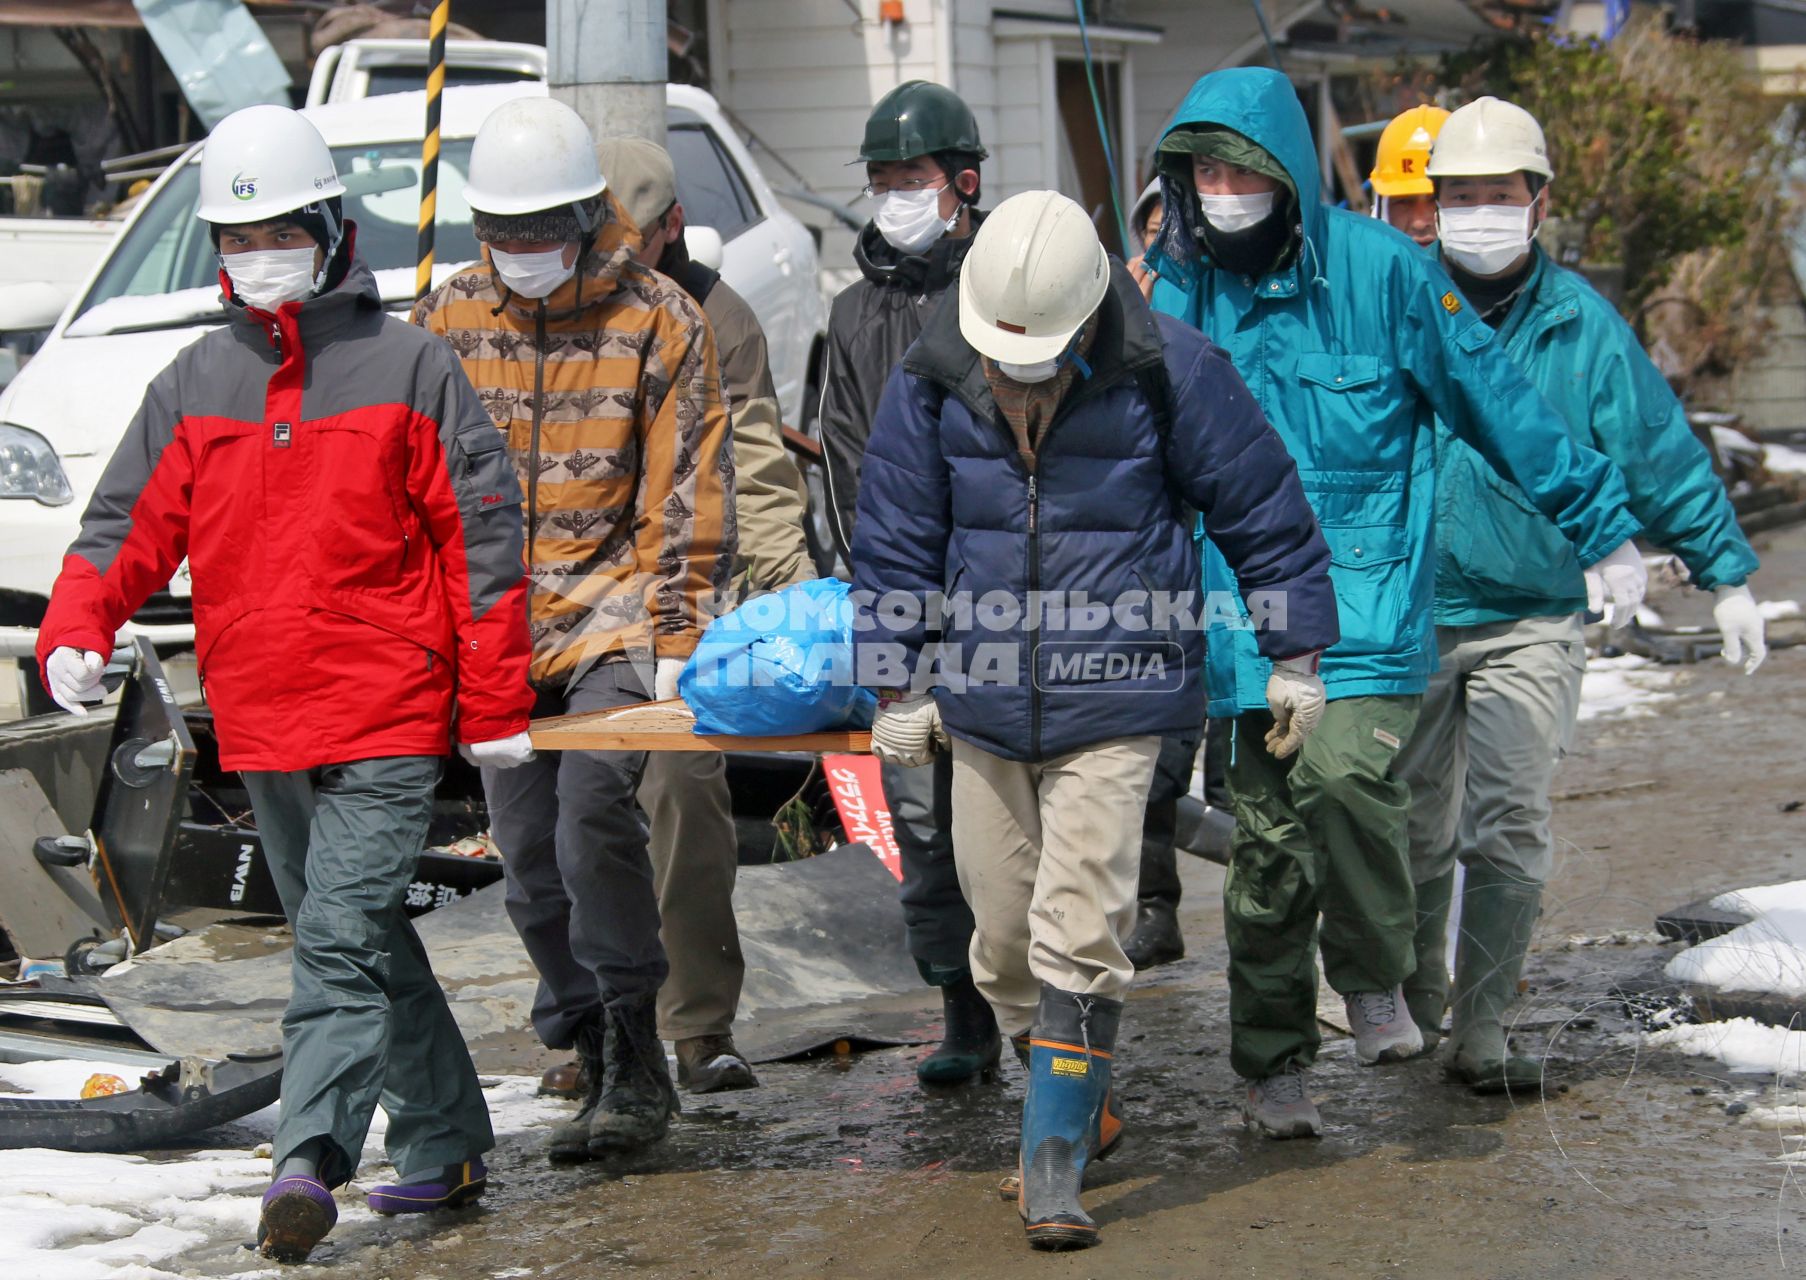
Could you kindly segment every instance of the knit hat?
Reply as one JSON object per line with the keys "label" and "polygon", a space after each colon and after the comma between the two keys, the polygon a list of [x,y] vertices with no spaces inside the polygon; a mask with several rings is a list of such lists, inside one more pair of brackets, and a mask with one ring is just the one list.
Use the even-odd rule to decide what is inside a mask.
{"label": "knit hat", "polygon": [[503,216],[472,210],[472,227],[475,238],[480,242],[515,241],[571,243],[585,241],[606,218],[606,206],[599,196],[582,203],[591,212],[591,231],[585,232],[577,217],[577,206],[566,204],[524,214]]}

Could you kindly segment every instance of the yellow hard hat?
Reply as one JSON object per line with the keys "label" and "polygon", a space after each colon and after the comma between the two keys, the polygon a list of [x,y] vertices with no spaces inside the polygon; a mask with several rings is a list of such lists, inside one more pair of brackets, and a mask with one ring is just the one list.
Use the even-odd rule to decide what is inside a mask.
{"label": "yellow hard hat", "polygon": [[1432,194],[1434,185],[1425,174],[1432,146],[1442,126],[1452,113],[1430,104],[1408,109],[1393,119],[1381,134],[1374,168],[1370,176],[1374,195],[1386,197],[1402,197]]}

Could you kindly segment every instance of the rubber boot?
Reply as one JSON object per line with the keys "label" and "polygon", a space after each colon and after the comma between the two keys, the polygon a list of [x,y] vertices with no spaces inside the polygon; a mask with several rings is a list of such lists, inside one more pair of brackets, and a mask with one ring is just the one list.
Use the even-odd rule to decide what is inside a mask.
{"label": "rubber boot", "polygon": [[607,1025],[600,1014],[578,1028],[575,1041],[580,1067],[579,1075],[585,1086],[579,1111],[575,1116],[554,1126],[547,1147],[548,1158],[555,1162],[582,1162],[593,1158],[589,1148],[590,1127],[602,1090]]}
{"label": "rubber boot", "polygon": [[1143,898],[1138,901],[1136,922],[1129,936],[1122,944],[1125,955],[1137,971],[1150,969],[1184,958],[1185,945],[1176,914],[1176,904],[1161,898]]}
{"label": "rubber boot", "polygon": [[1467,868],[1458,938],[1456,971],[1452,997],[1451,1053],[1446,1073],[1479,1093],[1539,1090],[1542,1082],[1541,1065],[1534,1060],[1509,1054],[1504,1017],[1518,994],[1518,981],[1540,907],[1541,886],[1483,864]]}
{"label": "rubber boot", "polygon": [[976,1077],[987,1082],[995,1078],[1001,1056],[1001,1037],[992,1009],[974,985],[969,969],[941,970],[918,960],[918,968],[925,980],[941,990],[944,1018],[944,1037],[939,1046],[916,1066],[920,1083],[941,1086],[962,1084]]}
{"label": "rubber boot", "polygon": [[606,1033],[601,1092],[590,1120],[587,1148],[595,1156],[637,1151],[665,1138],[671,1118],[681,1110],[657,1028],[655,996],[649,995],[637,1000],[618,1002],[605,1007]]}
{"label": "rubber boot", "polygon": [[1407,1007],[1423,1038],[1423,1054],[1431,1053],[1439,1043],[1449,995],[1449,971],[1447,963],[1447,922],[1455,876],[1452,870],[1446,874],[1416,885],[1415,972],[1405,979],[1404,990]]}
{"label": "rubber boot", "polygon": [[1099,1243],[1098,1228],[1081,1206],[1080,1195],[1087,1164],[1107,1141],[1113,1143],[1120,1132],[1104,1134],[1114,1054],[1122,1002],[1067,992],[1044,986],[1030,1048],[1030,1078],[1024,1108],[1019,1163],[1019,1207],[1030,1246],[1040,1250],[1065,1250],[1091,1247]]}

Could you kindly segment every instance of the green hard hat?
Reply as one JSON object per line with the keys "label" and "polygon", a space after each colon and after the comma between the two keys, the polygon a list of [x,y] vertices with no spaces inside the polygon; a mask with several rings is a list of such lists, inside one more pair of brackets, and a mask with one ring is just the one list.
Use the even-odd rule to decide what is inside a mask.
{"label": "green hard hat", "polygon": [[980,140],[976,119],[967,104],[949,88],[925,81],[912,79],[887,93],[875,106],[867,121],[859,158],[863,162],[888,162],[945,152],[975,153],[981,160],[988,155]]}

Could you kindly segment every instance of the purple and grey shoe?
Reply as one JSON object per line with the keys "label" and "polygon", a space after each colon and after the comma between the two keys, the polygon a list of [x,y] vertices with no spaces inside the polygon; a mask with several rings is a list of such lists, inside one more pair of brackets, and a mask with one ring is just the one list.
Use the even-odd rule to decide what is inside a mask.
{"label": "purple and grey shoe", "polygon": [[423,1172],[397,1184],[376,1186],[368,1195],[368,1207],[377,1214],[393,1215],[462,1208],[472,1204],[483,1195],[486,1185],[486,1167],[479,1157],[466,1161]]}
{"label": "purple and grey shoe", "polygon": [[264,1257],[286,1264],[302,1263],[329,1232],[338,1219],[336,1204],[330,1190],[314,1177],[288,1176],[277,1179],[263,1195],[257,1247]]}

